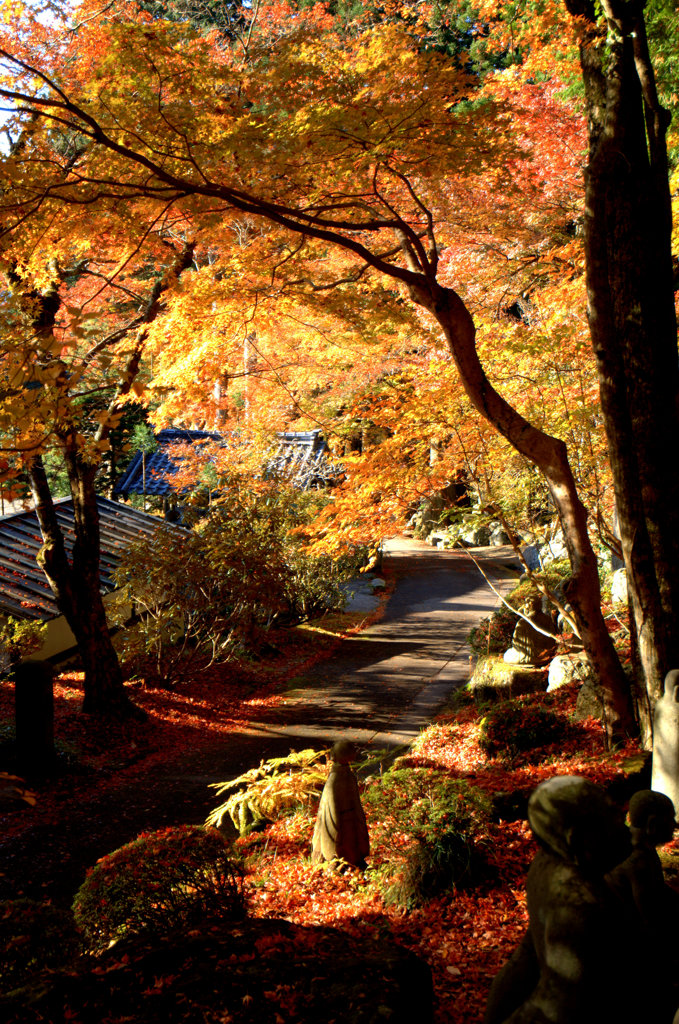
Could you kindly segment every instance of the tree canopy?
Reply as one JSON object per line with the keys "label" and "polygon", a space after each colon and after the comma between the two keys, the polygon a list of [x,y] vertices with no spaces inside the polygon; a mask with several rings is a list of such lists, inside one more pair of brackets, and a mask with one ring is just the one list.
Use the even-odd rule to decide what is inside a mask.
{"label": "tree canopy", "polygon": [[[279,428],[287,423],[318,424],[349,441],[357,422],[372,424],[371,447],[325,527],[339,537],[400,522],[414,497],[474,469],[502,507],[517,507],[517,482],[538,467],[563,528],[574,572],[569,597],[580,634],[605,688],[611,734],[631,728],[630,691],[602,620],[593,534],[613,545],[614,488],[642,644],[642,673],[652,702],[673,659],[674,593],[667,580],[677,555],[654,540],[668,525],[657,512],[673,491],[671,466],[647,481],[651,499],[632,508],[623,500],[634,468],[652,466],[641,400],[626,379],[660,329],[663,353],[644,401],[663,409],[662,429],[672,428],[676,355],[666,131],[668,121],[655,87],[641,4],[603,3],[600,19],[588,2],[515,5],[381,3],[111,4],[103,10],[87,0],[72,10],[21,8],[22,32],[2,32],[0,94],[6,99],[11,144],[4,160],[2,260],[13,294],[3,371],[23,440],[5,445],[25,458],[41,453],[56,423],[67,422],[82,464],[96,464],[102,442],[74,426],[83,391],[117,386],[118,396],[100,424],[119,414],[120,392],[147,385],[156,416]],[[640,304],[650,313],[621,349],[628,351],[599,416],[597,386],[606,384],[617,330]],[[658,4],[648,18],[664,96],[673,100],[671,63],[661,27],[676,15]],[[611,133],[636,145],[631,171],[607,213],[599,200],[620,176],[617,157],[598,144]],[[617,247],[616,265],[631,268],[605,317],[601,297],[613,288],[596,253]],[[607,442],[636,453],[636,463],[607,465]],[[656,625],[646,641],[642,604],[658,591]],[[649,535],[648,554],[635,561],[631,536]],[[639,275],[639,252],[657,252],[651,271]],[[587,346],[586,301],[596,357]],[[153,284],[144,306],[139,283]]]}

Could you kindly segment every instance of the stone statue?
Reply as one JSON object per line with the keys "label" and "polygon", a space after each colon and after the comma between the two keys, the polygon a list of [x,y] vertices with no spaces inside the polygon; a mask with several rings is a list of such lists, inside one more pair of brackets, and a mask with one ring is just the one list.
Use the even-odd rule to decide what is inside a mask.
{"label": "stone statue", "polygon": [[673,669],[665,675],[663,697],[657,701],[654,709],[652,775],[651,784],[652,790],[666,795],[674,802],[675,812],[679,816],[679,670]]}
{"label": "stone statue", "polygon": [[633,852],[607,876],[607,882],[622,902],[629,916],[629,928],[640,934],[646,976],[652,980],[659,998],[666,1007],[659,1013],[664,1019],[672,1020],[671,1011],[679,1008],[679,894],[666,884],[656,847],[671,841],[676,826],[674,805],[667,795],[644,789],[630,799],[629,814]]}
{"label": "stone statue", "polygon": [[546,635],[544,631],[550,634],[554,633],[554,624],[550,616],[542,610],[542,605],[540,596],[535,596],[521,609],[526,618],[521,618],[515,628],[512,639],[512,646],[504,653],[503,660],[508,663],[534,665],[540,663],[544,655],[551,654],[557,645],[553,635]]}
{"label": "stone statue", "polygon": [[647,988],[643,975],[637,969],[637,937],[627,929],[621,907],[603,877],[630,852],[629,833],[603,792],[590,781],[574,776],[559,776],[540,784],[529,799],[528,819],[540,849],[531,864],[526,883],[529,929],[519,947],[493,981],[486,1011],[485,1024],[601,1024],[608,1021],[618,1024],[665,1023],[654,1016],[645,1015]]}
{"label": "stone statue", "polygon": [[330,754],[333,764],[322,793],[317,815],[312,844],[312,862],[341,860],[362,870],[366,867],[366,858],[370,851],[368,831],[364,812],[361,804],[357,780],[349,764],[356,758],[356,749],[353,743],[339,740],[332,748]]}

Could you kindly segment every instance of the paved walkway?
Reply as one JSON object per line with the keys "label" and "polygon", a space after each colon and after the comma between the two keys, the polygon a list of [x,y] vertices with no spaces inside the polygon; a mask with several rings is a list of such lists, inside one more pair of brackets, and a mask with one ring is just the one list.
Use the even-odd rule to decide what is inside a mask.
{"label": "paved walkway", "polygon": [[[501,602],[469,555],[463,550],[442,551],[410,538],[400,537],[386,543],[384,564],[385,574],[395,574],[397,583],[382,620],[355,638],[345,641],[334,659],[314,668],[312,675],[291,693],[273,722],[253,726],[252,731],[263,739],[286,736],[292,746],[329,744],[342,737],[376,747],[410,743],[449,695],[469,679],[471,654],[465,642],[468,631]],[[511,548],[474,549],[473,555],[500,593],[509,591],[516,581],[515,560]]]}

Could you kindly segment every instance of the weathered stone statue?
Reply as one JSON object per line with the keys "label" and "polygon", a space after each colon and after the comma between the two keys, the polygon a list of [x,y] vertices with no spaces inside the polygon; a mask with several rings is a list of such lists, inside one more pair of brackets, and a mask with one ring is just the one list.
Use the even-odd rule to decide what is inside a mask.
{"label": "weathered stone statue", "polygon": [[675,814],[679,815],[679,670],[674,669],[665,676],[663,697],[656,702],[654,713],[653,738],[652,777],[651,784],[652,790],[666,795],[674,802]]}
{"label": "weathered stone statue", "polygon": [[554,624],[550,616],[542,610],[541,598],[535,595],[521,610],[527,618],[521,618],[515,628],[512,640],[512,647],[503,654],[504,661],[513,664],[538,664],[544,657],[555,649],[556,642],[553,636],[545,633],[554,634]]}
{"label": "weathered stone statue", "polygon": [[[633,795],[629,807],[630,828],[633,849],[629,857],[611,872],[607,881],[623,898],[636,907],[644,927],[652,931],[666,923],[668,904],[679,898],[666,884],[656,847],[671,841],[676,826],[674,806],[671,800],[663,794],[646,789]],[[679,931],[679,916],[674,923],[674,929]]]}
{"label": "weathered stone statue", "polygon": [[368,831],[364,812],[361,804],[357,780],[349,764],[356,758],[356,748],[350,741],[339,741],[333,746],[330,754],[333,764],[321,796],[312,843],[312,858],[313,862],[340,860],[363,870],[366,866],[366,858],[370,851]]}
{"label": "weathered stone statue", "polygon": [[630,829],[633,849],[631,854],[607,876],[607,882],[623,903],[629,917],[629,928],[640,935],[646,976],[652,981],[662,1007],[660,1012],[664,1019],[671,1020],[673,1011],[679,1007],[679,894],[666,884],[656,847],[671,841],[676,826],[674,805],[667,795],[644,789],[633,796],[629,806]]}
{"label": "weathered stone statue", "polygon": [[559,776],[540,784],[530,798],[527,818],[540,848],[530,868],[526,885],[529,927],[524,939],[492,984],[484,1024],[641,1024],[666,1024],[644,1011],[654,1001],[642,973],[637,970],[637,937],[626,928],[619,902],[603,880],[606,873],[629,854],[629,833],[603,792],[588,780],[573,776]]}

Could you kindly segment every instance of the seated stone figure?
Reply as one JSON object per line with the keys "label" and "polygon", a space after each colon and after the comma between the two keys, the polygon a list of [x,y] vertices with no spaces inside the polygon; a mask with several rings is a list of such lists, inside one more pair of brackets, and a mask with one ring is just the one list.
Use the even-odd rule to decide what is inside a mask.
{"label": "seated stone figure", "polygon": [[356,747],[348,741],[339,741],[331,748],[332,767],[322,793],[317,815],[312,844],[312,861],[343,861],[362,870],[366,867],[366,858],[370,851],[369,838],[365,815],[361,804],[357,780],[349,764],[356,758]]}
{"label": "seated stone figure", "polygon": [[679,1008],[679,894],[666,884],[656,847],[671,841],[676,826],[674,804],[666,795],[649,790],[643,790],[633,795],[629,807],[630,830],[633,848],[631,854],[607,876],[607,882],[622,902],[629,917],[629,927],[640,933],[647,977],[654,977],[659,996],[667,1002],[668,1010]]}
{"label": "seated stone figure", "polygon": [[605,883],[604,875],[625,858],[630,849],[629,834],[602,790],[587,780],[573,776],[559,776],[540,784],[531,796],[528,809],[529,822],[540,848],[531,865],[526,882],[529,929],[520,945],[492,983],[484,1024],[643,1024],[666,1024],[653,1014],[646,1015],[647,985],[637,969],[638,953],[635,936],[626,926],[618,901]]}
{"label": "seated stone figure", "polygon": [[542,605],[540,596],[535,596],[521,609],[526,618],[521,618],[515,628],[512,639],[512,646],[504,653],[503,660],[508,663],[515,664],[539,664],[545,655],[550,654],[554,651],[556,644],[554,637],[546,634],[553,634],[555,628],[551,618],[548,614],[542,611]]}

